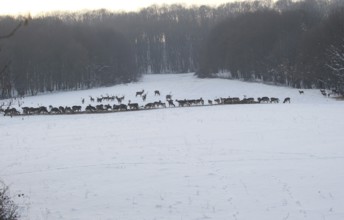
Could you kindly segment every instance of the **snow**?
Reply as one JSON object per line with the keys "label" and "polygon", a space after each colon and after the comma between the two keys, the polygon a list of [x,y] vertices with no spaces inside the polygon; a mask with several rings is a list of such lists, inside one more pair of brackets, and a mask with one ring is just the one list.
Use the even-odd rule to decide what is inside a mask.
{"label": "snow", "polygon": [[[344,127],[343,109],[344,103],[323,97],[319,90],[305,90],[305,95],[300,95],[296,89],[221,79],[197,79],[191,74],[171,74],[167,75],[146,75],[141,82],[89,90],[57,93],[23,98],[24,106],[81,104],[81,98],[87,98],[84,106],[90,104],[88,96],[113,95],[126,95],[126,101],[144,103],[158,100],[171,93],[174,99],[195,98],[212,99],[220,97],[249,97],[272,96],[280,98],[291,97],[291,104],[220,105],[189,108],[169,108],[156,110],[101,114],[0,117],[0,178],[9,186],[16,203],[20,205],[22,219],[235,219],[295,220],[300,219],[339,220],[344,219],[344,153],[342,132]],[[147,101],[143,102],[134,93],[144,88],[148,92]],[[162,97],[153,96],[156,89],[161,91]],[[14,196],[24,192],[24,197]]]}

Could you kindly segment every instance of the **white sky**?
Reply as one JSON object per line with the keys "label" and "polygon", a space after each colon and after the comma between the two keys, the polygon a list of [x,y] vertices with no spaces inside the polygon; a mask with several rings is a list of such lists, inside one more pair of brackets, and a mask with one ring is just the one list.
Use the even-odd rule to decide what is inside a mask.
{"label": "white sky", "polygon": [[140,9],[140,8],[155,4],[161,5],[162,4],[167,4],[180,3],[188,5],[199,5],[203,4],[212,6],[232,1],[234,0],[0,0],[0,15],[9,14],[27,14],[36,15],[42,12],[57,11],[72,11],[88,9],[96,9],[105,8],[110,10],[123,11],[131,11]]}

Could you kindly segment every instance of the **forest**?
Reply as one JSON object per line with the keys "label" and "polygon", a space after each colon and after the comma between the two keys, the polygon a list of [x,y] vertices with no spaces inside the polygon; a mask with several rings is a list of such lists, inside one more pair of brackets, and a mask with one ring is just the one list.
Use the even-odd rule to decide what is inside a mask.
{"label": "forest", "polygon": [[[194,72],[199,77],[221,77],[261,82],[300,88],[322,88],[333,89],[344,94],[344,2],[340,0],[304,0],[300,1],[284,0],[263,0],[257,1],[232,2],[215,7],[206,6],[162,5],[153,5],[136,12],[115,12],[103,10],[69,13],[54,13],[44,14],[29,19],[27,25],[17,26],[28,19],[24,16],[0,16],[0,98],[5,98],[65,90],[76,90],[138,81],[143,73],[179,73]],[[14,35],[7,36],[15,30]]]}

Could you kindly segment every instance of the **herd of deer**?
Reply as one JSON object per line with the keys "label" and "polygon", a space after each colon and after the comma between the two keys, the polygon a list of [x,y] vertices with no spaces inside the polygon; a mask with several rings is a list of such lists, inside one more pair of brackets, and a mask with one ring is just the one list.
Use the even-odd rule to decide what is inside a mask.
{"label": "herd of deer", "polygon": [[[151,102],[141,106],[137,103],[132,103],[129,99],[128,104],[123,104],[125,96],[120,97],[116,96],[103,96],[95,98],[91,96],[89,97],[90,102],[97,102],[98,104],[94,106],[90,104],[86,106],[84,111],[82,111],[82,106],[76,105],[70,107],[68,106],[65,107],[61,106],[57,107],[49,106],[49,108],[44,106],[36,107],[22,107],[22,113],[14,107],[11,108],[10,106],[4,109],[0,105],[0,112],[3,112],[5,116],[22,115],[58,114],[90,113],[123,111],[136,110],[155,109],[160,108],[173,107],[180,107],[201,106],[205,105],[205,101],[201,98],[197,99],[185,99],[181,100],[177,99],[173,100],[171,94],[167,94],[165,98],[166,98],[166,103],[161,101]],[[208,100],[208,105],[233,104],[243,104],[266,103],[279,103],[279,99],[274,97],[260,97],[256,100],[253,98],[247,98],[241,99],[237,97],[229,97],[227,98],[217,98],[213,100]],[[144,102],[146,101],[147,95],[149,93],[145,93],[145,90],[135,92],[135,97],[141,97]],[[118,104],[100,104],[104,101],[109,102],[117,100]],[[154,90],[154,96],[160,96],[160,90]],[[288,97],[284,99],[283,103],[290,103],[290,98]],[[85,102],[85,98],[83,97],[81,101],[83,105]]]}

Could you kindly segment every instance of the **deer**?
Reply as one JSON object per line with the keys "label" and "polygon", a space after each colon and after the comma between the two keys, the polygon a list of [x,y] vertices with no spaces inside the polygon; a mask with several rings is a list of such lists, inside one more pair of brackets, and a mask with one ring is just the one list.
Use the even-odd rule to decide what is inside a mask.
{"label": "deer", "polygon": [[57,109],[59,109],[61,113],[65,113],[65,108],[61,106],[59,106],[59,108]]}
{"label": "deer", "polygon": [[99,111],[103,111],[104,109],[104,105],[102,104],[100,105],[96,105],[96,110]]}
{"label": "deer", "polygon": [[54,107],[51,107],[50,112],[48,113],[53,114],[61,114],[61,112],[58,108]]}
{"label": "deer", "polygon": [[66,106],[65,108],[65,112],[69,114],[74,113],[74,112],[71,107]]}
{"label": "deer", "polygon": [[49,113],[46,107],[45,106],[42,106],[38,107],[38,112],[39,114],[43,113],[44,114],[48,114]]}
{"label": "deer", "polygon": [[300,95],[305,93],[304,92],[303,90],[299,90],[299,93]]}
{"label": "deer", "polygon": [[283,102],[284,103],[285,103],[289,102],[290,104],[290,97],[286,97]]}
{"label": "deer", "polygon": [[265,103],[269,103],[270,99],[267,97],[261,97],[263,98],[258,98],[258,102],[260,103],[265,102]]}
{"label": "deer", "polygon": [[136,92],[136,96],[135,97],[139,96],[137,95],[142,96],[144,92],[144,89],[141,90],[143,91],[138,91]]}
{"label": "deer", "polygon": [[208,100],[208,105],[213,105],[213,101],[212,100]]}
{"label": "deer", "polygon": [[143,101],[146,101],[147,94],[148,93],[144,94],[141,96]]}
{"label": "deer", "polygon": [[8,108],[4,110],[4,116],[10,115],[12,117],[14,115],[18,115],[21,113],[15,109],[17,108]]}
{"label": "deer", "polygon": [[139,106],[138,103],[130,103],[130,99],[128,105],[128,106],[130,110],[139,110]]}
{"label": "deer", "polygon": [[172,106],[175,107],[175,104],[174,104],[172,99],[168,100],[167,100],[169,108],[170,107]]}
{"label": "deer", "polygon": [[116,99],[119,104],[121,104],[125,97],[125,96],[120,97],[116,96],[115,97]]}
{"label": "deer", "polygon": [[271,97],[270,99],[270,103],[279,103],[279,99],[274,97]]}
{"label": "deer", "polygon": [[83,97],[82,99],[82,104],[86,103],[85,102],[85,99]]}
{"label": "deer", "polygon": [[108,105],[104,105],[104,110],[108,110],[106,111],[111,110],[112,110],[112,109],[111,105],[107,104]]}
{"label": "deer", "polygon": [[126,111],[127,109],[127,105],[123,104],[119,104],[119,105],[114,104],[113,106],[113,110],[118,111]]}
{"label": "deer", "polygon": [[172,100],[172,96],[173,95],[170,94],[166,95],[166,100]]}
{"label": "deer", "polygon": [[90,101],[93,102],[95,101],[93,97],[92,96],[88,96],[90,97]]}
{"label": "deer", "polygon": [[72,110],[76,112],[82,111],[81,110],[81,106],[72,106]]}
{"label": "deer", "polygon": [[96,111],[96,108],[90,105],[89,105],[85,108],[86,112],[92,112]]}
{"label": "deer", "polygon": [[221,99],[218,98],[214,100],[216,104],[221,104]]}
{"label": "deer", "polygon": [[155,103],[147,103],[144,107],[144,109],[150,109],[155,107]]}
{"label": "deer", "polygon": [[154,93],[155,96],[158,96],[156,95],[160,96],[160,91],[159,90],[155,90]]}

